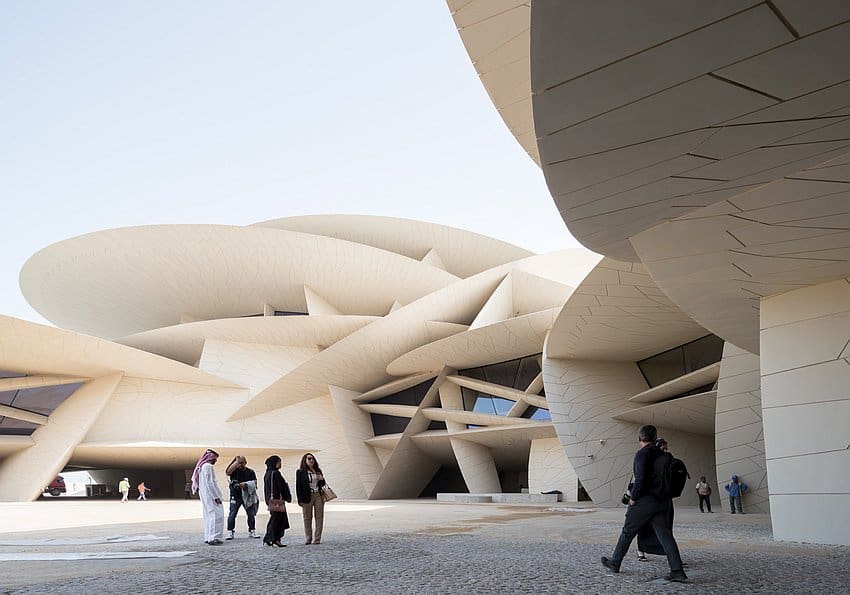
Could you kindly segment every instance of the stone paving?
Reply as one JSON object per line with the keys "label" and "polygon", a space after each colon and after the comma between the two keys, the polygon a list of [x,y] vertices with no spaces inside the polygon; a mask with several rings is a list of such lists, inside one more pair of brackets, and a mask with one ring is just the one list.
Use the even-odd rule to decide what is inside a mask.
{"label": "stone paving", "polygon": [[[329,512],[325,538],[320,546],[303,546],[298,510],[290,510],[289,547],[269,548],[245,537],[243,516],[239,520],[239,538],[220,547],[205,546],[199,535],[200,521],[195,519],[52,531],[50,537],[142,533],[169,535],[169,541],[53,547],[55,551],[197,550],[193,556],[174,560],[114,560],[75,562],[0,562],[0,593],[288,593],[296,591],[335,593],[536,593],[559,592],[608,593],[677,592],[700,593],[846,593],[850,587],[850,548],[773,542],[766,515],[702,515],[692,510],[677,511],[675,530],[691,581],[687,584],[668,584],[660,578],[667,570],[665,559],[651,555],[649,562],[639,562],[630,554],[617,576],[606,571],[599,563],[599,556],[610,554],[622,523],[622,511],[566,512],[544,508],[497,505],[446,505],[420,501],[393,502],[381,509]],[[2,534],[2,539],[32,539],[37,533]],[[28,551],[48,551],[52,548],[17,548]],[[265,516],[260,516],[257,526],[265,526]]]}

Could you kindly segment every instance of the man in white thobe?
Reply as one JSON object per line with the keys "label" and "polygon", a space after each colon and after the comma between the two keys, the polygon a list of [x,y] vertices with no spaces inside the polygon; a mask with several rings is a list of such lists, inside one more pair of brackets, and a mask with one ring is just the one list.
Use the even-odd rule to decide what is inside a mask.
{"label": "man in white thobe", "polygon": [[222,493],[217,483],[213,466],[218,458],[218,454],[209,448],[199,460],[193,473],[193,492],[198,494],[202,504],[204,523],[205,543],[212,545],[221,545],[224,531],[224,514],[222,502]]}

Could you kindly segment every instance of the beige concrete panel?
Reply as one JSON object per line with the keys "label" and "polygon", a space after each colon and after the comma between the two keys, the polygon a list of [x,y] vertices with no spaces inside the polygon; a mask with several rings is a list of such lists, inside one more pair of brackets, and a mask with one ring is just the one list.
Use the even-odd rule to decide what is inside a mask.
{"label": "beige concrete panel", "polygon": [[500,283],[476,316],[470,326],[471,330],[491,325],[513,317],[514,313],[513,300],[513,285],[510,273]]}
{"label": "beige concrete panel", "polygon": [[0,362],[3,369],[16,371],[32,375],[63,375],[92,378],[122,372],[128,375],[140,375],[158,379],[225,387],[236,387],[233,383],[204,371],[149,353],[93,337],[6,316],[0,315]]}
{"label": "beige concrete panel", "polygon": [[78,383],[87,381],[90,378],[73,376],[42,376],[28,376],[5,378],[0,378],[0,392],[26,389],[50,386],[55,386]]}
{"label": "beige concrete panel", "polygon": [[745,509],[754,512],[770,513],[767,468],[765,457],[760,378],[759,373],[760,360],[757,356],[726,342],[720,364],[720,372],[717,385],[717,413],[715,423],[715,449],[717,486],[715,492],[726,507],[728,503],[728,498],[723,487],[733,475],[738,475],[750,488],[744,498]]}
{"label": "beige concrete panel", "polygon": [[846,531],[850,523],[850,497],[847,493],[835,494],[811,494],[778,495],[771,498],[772,524],[774,538],[779,540],[850,545],[850,532]]}
{"label": "beige concrete panel", "polygon": [[530,43],[530,8],[528,3],[515,0],[474,0],[462,6],[456,7],[448,2],[462,41],[488,94],[508,127],[532,159],[539,164],[531,102]]}
{"label": "beige concrete panel", "polygon": [[850,283],[845,278],[828,283],[822,284],[817,293],[816,299],[812,299],[813,291],[792,291],[771,297],[771,307],[761,312],[760,327],[762,331],[789,324],[789,313],[793,313],[793,321],[804,321],[836,315],[845,314],[850,308]]}
{"label": "beige concrete panel", "polygon": [[287,372],[295,368],[318,353],[318,349],[314,347],[282,346],[214,340],[207,340],[205,344],[198,367],[249,389],[252,395],[259,392]]}
{"label": "beige concrete panel", "polygon": [[0,437],[0,465],[2,465],[2,460],[9,455],[13,453],[30,447],[36,443],[33,440],[30,436],[11,436],[5,435]]}
{"label": "beige concrete panel", "polygon": [[718,362],[684,375],[665,383],[655,386],[628,399],[633,402],[644,403],[655,403],[684,392],[706,385],[716,382],[718,378],[720,367],[720,362]]}
{"label": "beige concrete panel", "polygon": [[[800,493],[801,486],[806,488],[806,493],[817,494],[850,493],[850,475],[842,472],[850,466],[850,449],[816,454],[773,459],[769,463],[770,473],[775,479],[775,484],[771,483],[771,495],[794,495]],[[824,469],[834,470],[829,473],[822,473]]]}
{"label": "beige concrete panel", "polygon": [[25,450],[16,452],[3,459],[0,469],[0,501],[27,501],[36,499],[70,459],[75,447],[83,438],[110,398],[121,379],[120,373],[91,380],[79,388],[58,407],[49,417],[47,423],[34,431],[31,437],[34,444]]}
{"label": "beige concrete panel", "polygon": [[506,361],[542,351],[543,343],[547,332],[552,326],[560,308],[553,308],[544,311],[523,315],[459,333],[412,350],[391,362],[387,367],[387,372],[394,375],[414,373],[423,370],[435,370],[445,365],[458,369],[464,369],[501,361]]}
{"label": "beige concrete panel", "polygon": [[501,488],[497,470],[492,455],[487,447],[458,438],[451,437],[451,445],[465,482],[470,493],[501,493]]}
{"label": "beige concrete panel", "polygon": [[356,404],[352,401],[359,393],[330,385],[330,394],[350,451],[354,465],[363,485],[363,489],[366,494],[371,493],[382,471],[383,466],[373,447],[365,442],[375,436],[370,416],[363,408],[369,406]]}
{"label": "beige concrete panel", "polygon": [[40,425],[47,424],[48,416],[17,408],[4,405],[0,405],[0,416],[8,417],[19,420],[26,421]]}
{"label": "beige concrete panel", "polygon": [[693,321],[661,293],[653,281],[638,264],[623,263],[605,257],[577,288],[561,311],[547,339],[546,347],[549,357],[629,361],[636,361],[706,334],[705,330]]}
{"label": "beige concrete panel", "polygon": [[391,381],[364,393],[353,399],[356,403],[366,403],[399,392],[417,385],[436,377],[438,373],[428,372],[414,374]]}
{"label": "beige concrete panel", "polygon": [[357,405],[364,412],[400,417],[412,418],[418,410],[418,406],[391,404],[366,403]]}
{"label": "beige concrete panel", "polygon": [[308,286],[304,284],[304,295],[308,314],[311,316],[319,315],[328,316],[340,315],[345,314],[337,308],[333,306],[322,296]]}
{"label": "beige concrete panel", "polygon": [[436,267],[442,270],[447,270],[445,265],[442,259],[437,251],[432,249],[420,260],[425,264]]}
{"label": "beige concrete panel", "polygon": [[546,422],[541,422],[520,418],[502,416],[459,410],[451,410],[433,407],[429,407],[422,410],[423,415],[430,420],[450,422],[454,422],[465,425],[496,426],[514,426],[537,425]]}
{"label": "beige concrete panel", "polygon": [[523,401],[527,404],[543,408],[547,408],[547,406],[545,398],[535,394],[488,382],[464,376],[453,375],[447,377],[447,380],[452,383],[506,399],[516,401]]}
{"label": "beige concrete panel", "polygon": [[528,463],[528,471],[529,493],[547,492],[553,490],[561,490],[566,501],[576,501],[578,497],[578,478],[557,438],[536,439],[531,442],[531,450]]}
{"label": "beige concrete panel", "polygon": [[402,255],[330,237],[264,227],[241,227],[210,225],[166,225],[107,230],[65,240],[41,250],[27,261],[21,272],[21,289],[32,306],[55,324],[105,337],[119,337],[177,323],[182,312],[204,319],[228,318],[258,314],[267,302],[289,311],[306,312],[304,284],[345,313],[382,316],[396,300],[406,303],[457,281],[459,277]]}
{"label": "beige concrete panel", "polygon": [[200,321],[160,328],[121,338],[116,342],[192,365],[200,359],[205,340],[213,340],[299,347],[313,347],[330,345],[378,318],[367,316],[266,316]]}
{"label": "beige concrete panel", "polygon": [[[463,411],[464,409],[461,387],[453,382],[444,382],[439,385],[438,391],[440,407],[446,410]],[[452,433],[466,430],[467,424],[463,422],[448,418],[442,421],[446,423],[448,431]]]}
{"label": "beige concrete panel", "polygon": [[711,391],[704,393],[673,399],[658,403],[650,404],[615,415],[614,419],[629,421],[641,424],[650,424],[661,427],[708,436],[714,436],[715,420],[715,408],[716,392]]}
{"label": "beige concrete panel", "polygon": [[356,215],[309,215],[271,220],[254,224],[258,227],[265,227],[326,236],[370,246],[399,254],[418,261],[422,259],[432,250],[438,253],[449,272],[463,279],[496,266],[532,256],[532,252],[508,243],[468,231],[427,222],[387,217]]}

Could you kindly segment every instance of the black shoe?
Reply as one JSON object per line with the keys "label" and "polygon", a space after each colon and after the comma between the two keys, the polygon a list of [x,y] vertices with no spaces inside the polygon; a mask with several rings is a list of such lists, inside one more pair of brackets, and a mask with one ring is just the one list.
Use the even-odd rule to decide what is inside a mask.
{"label": "black shoe", "polygon": [[220,540],[216,539],[208,542],[207,543],[208,545],[213,546],[223,545],[224,542]]}
{"label": "black shoe", "polygon": [[609,570],[614,573],[619,573],[620,569],[618,565],[614,564],[608,557],[601,557],[601,563]]}
{"label": "black shoe", "polygon": [[286,547],[286,544],[284,544],[279,541],[276,541],[272,544],[278,547]]}
{"label": "black shoe", "polygon": [[689,579],[683,570],[678,570],[676,571],[672,571],[668,574],[664,575],[663,579],[672,582],[685,582]]}

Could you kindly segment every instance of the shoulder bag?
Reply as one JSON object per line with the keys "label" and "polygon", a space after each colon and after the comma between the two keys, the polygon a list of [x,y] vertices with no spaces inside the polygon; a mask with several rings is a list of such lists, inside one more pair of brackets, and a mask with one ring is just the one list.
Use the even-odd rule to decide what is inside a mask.
{"label": "shoulder bag", "polygon": [[321,496],[324,502],[328,502],[329,501],[337,498],[337,496],[333,490],[327,485],[325,485],[320,489]]}

